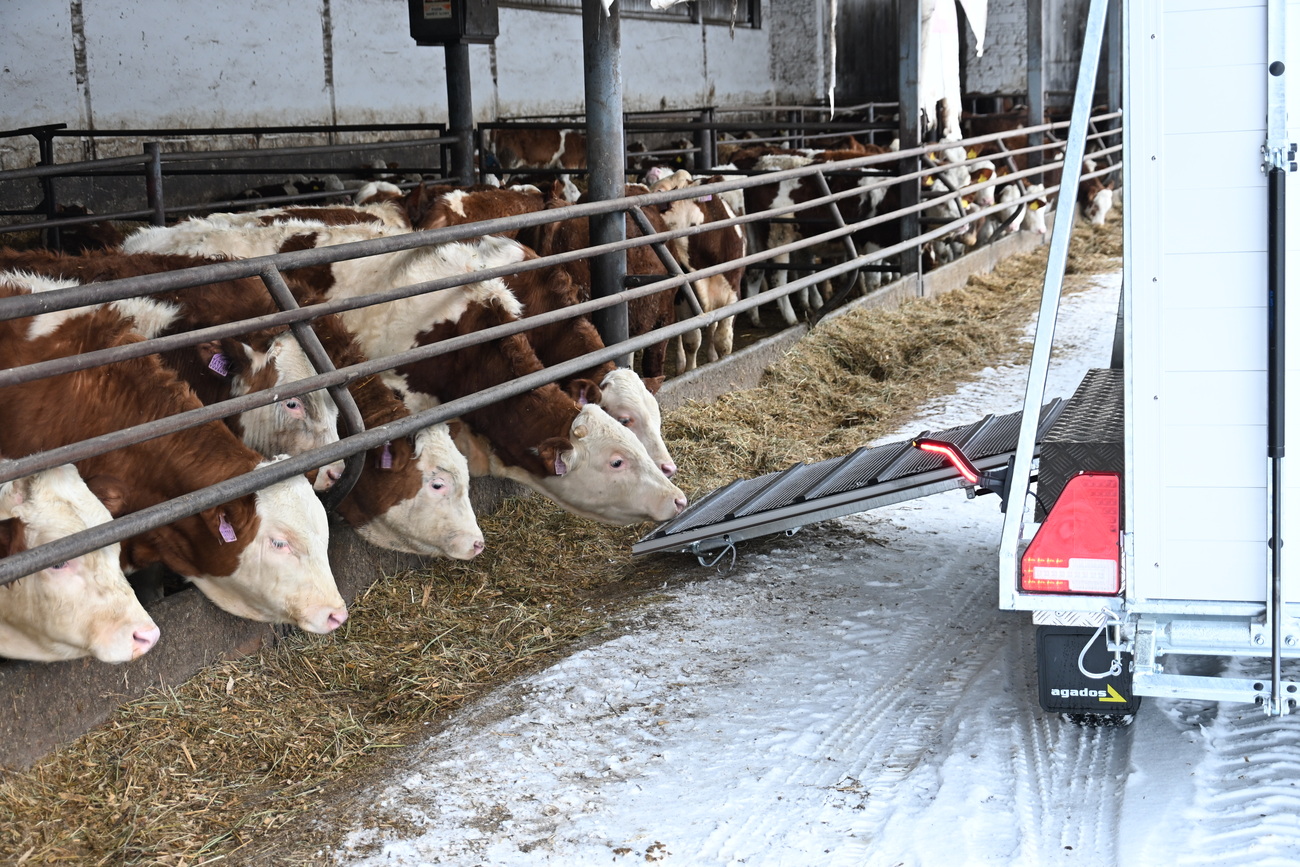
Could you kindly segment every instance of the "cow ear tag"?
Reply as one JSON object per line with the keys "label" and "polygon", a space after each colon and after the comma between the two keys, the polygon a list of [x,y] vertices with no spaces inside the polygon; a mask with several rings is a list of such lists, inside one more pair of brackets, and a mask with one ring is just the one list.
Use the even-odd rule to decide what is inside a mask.
{"label": "cow ear tag", "polygon": [[228,543],[236,541],[237,537],[235,531],[229,522],[224,512],[220,514],[219,523],[219,533],[223,541]]}
{"label": "cow ear tag", "polygon": [[223,353],[218,352],[213,354],[208,364],[209,369],[210,369],[219,375],[224,377],[229,375],[230,362],[228,357]]}
{"label": "cow ear tag", "polygon": [[380,469],[391,469],[393,465],[393,455],[391,449],[391,440],[384,443],[379,462]]}
{"label": "cow ear tag", "polygon": [[555,474],[558,476],[563,476],[567,471],[567,466],[563,459],[558,456],[555,459]]}

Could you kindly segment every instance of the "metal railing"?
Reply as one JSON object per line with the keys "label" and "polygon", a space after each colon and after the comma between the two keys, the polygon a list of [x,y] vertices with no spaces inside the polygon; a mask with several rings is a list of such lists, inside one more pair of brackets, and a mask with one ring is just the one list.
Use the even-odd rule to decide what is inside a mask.
{"label": "metal railing", "polygon": [[[0,483],[313,391],[327,389],[339,403],[343,429],[339,441],[0,560],[0,584],[253,492],[274,483],[344,458],[350,463],[347,475],[327,496],[328,503],[338,503],[360,470],[360,454],[392,440],[630,354],[831,279],[844,278],[825,308],[845,302],[863,268],[885,268],[903,252],[946,238],[988,215],[986,211],[966,211],[961,198],[989,185],[1043,180],[1050,195],[1051,153],[1062,144],[1048,141],[1041,148],[1047,169],[1021,168],[981,184],[945,190],[940,182],[914,206],[852,220],[846,219],[838,204],[865,191],[941,177],[954,166],[926,162],[935,145],[742,177],[699,186],[576,205],[481,222],[243,260],[221,261],[176,271],[0,299],[0,321],[247,277],[261,278],[281,312],[0,372],[0,388],[265,328],[288,325],[300,339],[318,373],[314,376],[45,452],[0,460]],[[666,291],[683,289],[692,300],[692,282],[741,267],[758,267],[778,255],[838,245],[844,255],[802,277],[708,312],[695,300],[690,317],[537,372],[367,430],[346,388],[357,379]],[[551,222],[621,212],[643,219],[640,208],[809,178],[820,194],[809,200],[692,227],[655,233],[641,221],[643,236],[408,286],[384,288],[365,297],[339,298],[303,308],[296,304],[283,276],[297,269],[469,239],[491,233],[513,232]],[[335,369],[307,323],[315,318],[568,262],[651,244],[669,273],[649,282],[632,278],[624,291],[451,339]],[[696,234],[792,217],[826,206],[834,216],[822,232],[803,222],[804,236],[782,246],[748,253],[744,258],[689,272],[671,266],[670,242]],[[955,202],[959,216],[883,249],[865,254],[852,243],[854,233]],[[1089,132],[1094,154],[1110,162],[1084,179],[1119,171],[1120,130],[1094,128]],[[830,180],[848,173],[860,174],[864,183],[833,191]],[[964,139],[962,146],[1001,145],[1007,133]],[[999,149],[994,158],[1014,160],[1036,151],[1034,147]],[[996,203],[996,209],[1020,206],[1034,197],[1022,190],[1016,200]],[[1015,133],[1051,132],[1065,127],[1059,122]],[[921,161],[916,171],[899,172],[890,164]],[[1096,122],[1114,121],[1114,115],[1095,118]]]}

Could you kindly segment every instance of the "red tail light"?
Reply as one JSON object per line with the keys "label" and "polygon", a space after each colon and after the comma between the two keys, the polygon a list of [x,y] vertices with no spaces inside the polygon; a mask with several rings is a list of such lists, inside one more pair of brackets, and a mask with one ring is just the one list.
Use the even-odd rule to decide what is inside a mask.
{"label": "red tail light", "polygon": [[1070,479],[1021,559],[1020,589],[1026,592],[1098,594],[1114,595],[1119,593],[1120,527],[1120,496],[1119,475],[1114,473],[1083,473]]}
{"label": "red tail light", "polygon": [[959,473],[968,483],[975,484],[980,483],[980,472],[955,444],[944,441],[927,438],[918,438],[912,443],[915,448],[944,457]]}

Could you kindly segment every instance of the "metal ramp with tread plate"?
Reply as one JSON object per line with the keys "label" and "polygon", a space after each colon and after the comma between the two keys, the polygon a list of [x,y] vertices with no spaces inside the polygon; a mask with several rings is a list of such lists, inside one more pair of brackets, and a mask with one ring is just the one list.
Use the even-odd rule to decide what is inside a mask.
{"label": "metal ramp with tread plate", "polygon": [[[717,489],[634,544],[633,555],[672,551],[695,554],[732,547],[738,542],[780,532],[792,534],[805,525],[955,489],[965,484],[958,472],[940,457],[911,447],[913,439],[858,449],[846,456],[809,464],[800,464],[753,479],[741,479]],[[1022,413],[988,416],[977,422],[937,432],[924,431],[917,435],[956,443],[979,470],[985,473],[1005,467],[1015,450]],[[1042,407],[1034,449],[1065,408],[1069,400],[1057,398]]]}

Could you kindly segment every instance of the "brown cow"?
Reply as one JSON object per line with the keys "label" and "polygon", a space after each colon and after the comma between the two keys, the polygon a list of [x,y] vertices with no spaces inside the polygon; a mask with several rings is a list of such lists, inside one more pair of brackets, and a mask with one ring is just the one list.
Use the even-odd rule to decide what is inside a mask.
{"label": "brown cow", "polygon": [[[134,570],[159,561],[197,585],[215,604],[236,615],[267,622],[290,622],[309,632],[329,633],[346,619],[347,611],[334,583],[327,558],[327,519],[307,480],[299,476],[125,540],[121,551],[124,565]],[[200,407],[195,394],[154,356],[146,356],[0,389],[0,451],[17,458]],[[262,457],[239,441],[224,424],[212,422],[80,461],[77,467],[114,516],[132,513],[250,471],[264,464]],[[138,341],[133,321],[108,304],[78,313],[51,313],[0,322],[0,367],[10,368]],[[0,283],[0,297],[30,294],[29,287]]]}
{"label": "brown cow", "polygon": [[[164,354],[166,363],[178,372],[206,405],[309,377],[316,373],[295,337],[284,327],[254,332]],[[156,293],[145,304],[129,299],[113,303],[118,311],[135,319],[135,331],[147,338],[207,327],[278,311],[261,282],[250,278]],[[337,441],[337,406],[324,390],[288,398],[232,416],[226,421],[245,442],[268,458],[283,454],[295,455]],[[14,275],[37,275],[81,283],[103,282],[190,267],[198,263],[183,257],[141,257],[105,252],[70,256],[47,252],[0,249],[0,280],[6,271]],[[341,474],[342,463],[322,468],[316,488],[325,489]]]}
{"label": "brown cow", "polygon": [[[651,461],[640,441],[597,408],[582,407],[556,386],[549,385],[501,401],[465,419],[476,432],[487,437],[493,449],[492,473],[532,486],[577,514],[615,524],[668,519],[685,507],[685,497]],[[341,315],[370,357],[384,357],[452,335],[519,318],[519,303],[497,279],[346,312]],[[330,298],[364,296],[385,288],[403,286],[520,262],[525,254],[519,243],[487,235],[476,244],[450,243],[334,263],[292,278],[316,280],[313,288]],[[414,412],[542,369],[525,337],[514,335],[397,370],[397,382]],[[146,229],[127,240],[158,249],[209,255],[255,256],[382,237],[397,230],[357,226],[336,227],[288,225],[238,230],[191,221],[166,230]],[[597,400],[598,387],[592,382],[581,393]]]}
{"label": "brown cow", "polygon": [[[447,425],[435,425],[411,437],[374,449],[356,485],[337,507],[343,518],[373,545],[412,553],[468,559],[483,551],[484,543],[469,501],[468,469],[457,452]],[[22,263],[30,270],[93,279],[164,272],[210,264],[215,260],[200,257],[143,253],[71,257],[48,256],[34,259],[25,254],[0,251],[0,269]],[[203,313],[205,320],[194,327],[275,313],[279,310],[259,280],[251,278],[221,281],[153,296]],[[204,344],[198,350],[176,350],[166,354],[167,363],[177,369],[206,404],[230,396],[229,382],[241,374],[243,343],[228,337],[218,345]],[[410,415],[408,409],[378,377],[370,376],[348,384],[367,427],[375,427]],[[341,319],[333,315],[317,318],[312,325],[336,369],[367,360]],[[211,370],[208,360],[219,350],[227,360],[227,376]],[[310,292],[298,292],[297,301],[306,306],[320,299]],[[239,394],[276,384],[253,379]],[[323,469],[333,481],[342,469],[342,461]],[[337,441],[337,432],[331,419],[331,437],[315,444]],[[292,397],[271,407],[302,402]],[[290,378],[297,379],[313,372],[300,370]],[[301,452],[316,445],[302,444]]]}

